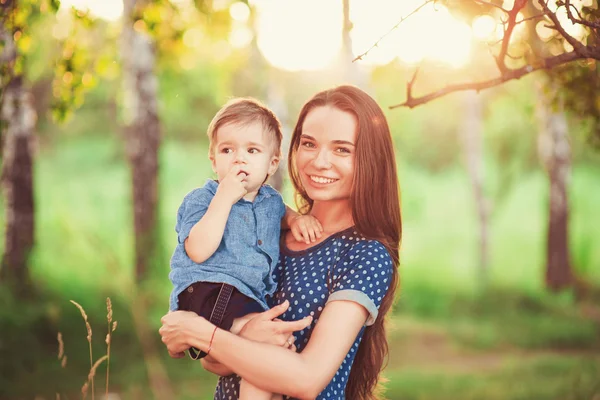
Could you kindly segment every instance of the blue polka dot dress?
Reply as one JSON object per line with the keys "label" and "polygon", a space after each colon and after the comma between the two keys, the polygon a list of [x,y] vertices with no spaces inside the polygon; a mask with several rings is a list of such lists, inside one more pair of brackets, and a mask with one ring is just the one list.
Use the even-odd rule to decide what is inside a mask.
{"label": "blue polka dot dress", "polygon": [[[378,309],[391,281],[393,268],[391,257],[383,245],[378,241],[366,239],[356,232],[353,227],[335,234],[313,247],[300,251],[292,251],[281,245],[280,258],[272,277],[279,286],[273,297],[269,299],[270,306],[274,306],[286,300],[290,301],[290,307],[280,318],[284,320],[297,320],[309,315],[313,316],[313,323],[304,330],[295,333],[297,350],[300,353],[306,345],[325,305],[330,301],[343,300],[354,301],[364,306],[370,312],[365,326],[372,325],[377,317]],[[332,380],[319,395],[316,399],[345,399],[345,389],[353,362],[364,332],[363,326],[350,350]],[[238,399],[240,378],[237,374],[220,378],[215,393],[215,400],[228,400]]]}

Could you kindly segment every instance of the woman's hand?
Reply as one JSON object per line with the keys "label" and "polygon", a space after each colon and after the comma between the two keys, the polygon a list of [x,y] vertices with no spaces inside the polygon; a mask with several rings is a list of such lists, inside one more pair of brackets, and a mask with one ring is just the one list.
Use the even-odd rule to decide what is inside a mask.
{"label": "woman's hand", "polygon": [[180,358],[184,356],[183,352],[191,346],[188,341],[191,336],[202,337],[202,328],[204,324],[209,325],[208,321],[192,312],[186,311],[174,311],[167,314],[161,318],[162,327],[158,330],[163,342],[166,346],[171,357],[176,358]]}
{"label": "woman's hand", "polygon": [[283,303],[257,315],[245,324],[241,330],[238,336],[254,341],[272,344],[279,346],[284,346],[295,350],[294,344],[295,338],[292,333],[306,328],[311,324],[312,320],[311,316],[295,321],[282,321],[276,318],[285,312],[289,308],[289,303],[286,299]]}

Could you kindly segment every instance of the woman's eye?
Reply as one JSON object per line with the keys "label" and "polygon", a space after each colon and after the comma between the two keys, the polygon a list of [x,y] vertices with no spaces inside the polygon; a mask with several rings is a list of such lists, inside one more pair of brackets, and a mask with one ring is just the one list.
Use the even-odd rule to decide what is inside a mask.
{"label": "woman's eye", "polygon": [[315,146],[312,142],[308,141],[301,141],[300,145],[304,147],[310,148],[314,148]]}
{"label": "woman's eye", "polygon": [[340,147],[335,150],[340,153],[350,154],[351,152],[348,148]]}

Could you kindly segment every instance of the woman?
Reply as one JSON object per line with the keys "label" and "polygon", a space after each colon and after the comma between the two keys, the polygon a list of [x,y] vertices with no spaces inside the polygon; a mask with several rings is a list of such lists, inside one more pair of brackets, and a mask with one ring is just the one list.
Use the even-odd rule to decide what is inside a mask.
{"label": "woman", "polygon": [[[296,398],[341,399],[376,399],[376,385],[388,349],[384,327],[384,316],[390,310],[398,280],[399,246],[401,235],[399,191],[393,146],[388,125],[382,110],[372,98],[359,89],[351,86],[341,86],[317,94],[302,107],[290,144],[289,168],[300,212],[310,214],[322,223],[323,235],[316,243],[297,242],[290,231],[283,234],[278,267],[273,274],[279,288],[271,302],[273,308],[246,323],[238,336],[219,329],[194,314],[178,312],[165,315],[160,333],[170,353],[174,356],[191,346],[207,351],[222,364],[202,363],[207,369],[222,375],[215,393],[215,399],[238,398],[240,377],[257,387]],[[295,329],[302,329],[294,335],[298,353],[273,345]]]}

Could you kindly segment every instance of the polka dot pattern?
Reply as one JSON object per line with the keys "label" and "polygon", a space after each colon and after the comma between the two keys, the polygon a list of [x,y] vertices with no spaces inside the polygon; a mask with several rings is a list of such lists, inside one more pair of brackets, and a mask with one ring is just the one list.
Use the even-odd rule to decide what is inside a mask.
{"label": "polka dot pattern", "polygon": [[[295,333],[297,346],[299,353],[305,347],[330,295],[335,293],[338,298],[350,299],[364,306],[374,318],[390,283],[393,267],[390,255],[380,242],[366,239],[351,228],[332,236],[318,245],[302,251],[293,251],[283,248],[273,277],[278,286],[276,293],[269,300],[269,305],[274,306],[286,300],[290,301],[290,308],[280,317],[284,320],[297,320],[309,315],[313,316],[313,322],[308,328]],[[354,359],[364,332],[363,327],[332,380],[316,399],[345,399],[345,389]],[[240,378],[236,375],[220,378],[215,393],[215,400],[238,399]],[[356,296],[356,291],[363,293]]]}

